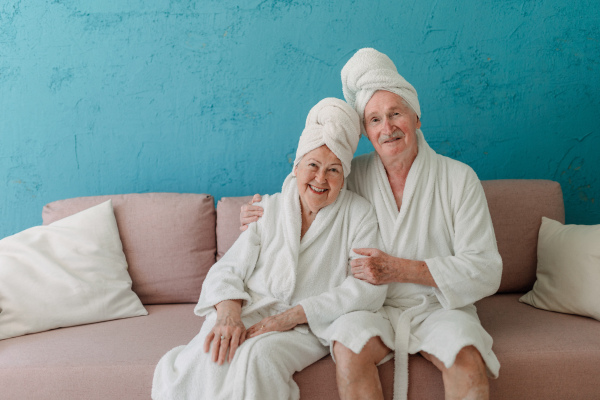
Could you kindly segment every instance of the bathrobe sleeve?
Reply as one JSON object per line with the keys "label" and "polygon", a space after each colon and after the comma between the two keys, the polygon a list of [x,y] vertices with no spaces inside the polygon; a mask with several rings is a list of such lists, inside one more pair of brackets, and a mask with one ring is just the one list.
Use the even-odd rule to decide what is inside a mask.
{"label": "bathrobe sleeve", "polygon": [[260,251],[261,244],[258,223],[250,223],[246,231],[244,231],[232,246],[218,262],[212,266],[203,283],[199,301],[195,308],[194,312],[201,317],[206,315],[211,311],[215,311],[214,306],[220,302],[226,300],[231,300],[242,299],[247,306],[251,301],[250,295],[245,290],[245,282],[253,272],[257,262]]}
{"label": "bathrobe sleeve", "polygon": [[[309,326],[314,334],[321,339],[328,339],[323,336],[328,327],[338,318],[347,313],[360,310],[365,310],[374,312],[380,309],[385,299],[387,291],[387,285],[373,285],[353,277],[350,271],[349,261],[347,261],[347,276],[341,285],[319,295],[307,298],[298,303],[302,306],[306,315]],[[368,247],[381,248],[378,226],[374,211],[371,208],[361,221],[357,221],[354,237],[350,249]],[[362,257],[351,252],[349,259]]]}
{"label": "bathrobe sleeve", "polygon": [[473,303],[496,292],[499,288],[502,270],[502,261],[497,249],[496,239],[485,195],[481,184],[474,171],[469,168],[465,179],[458,188],[454,187],[450,197],[453,220],[454,239],[453,244],[453,255],[442,257],[434,257],[425,260],[438,287],[434,291],[442,306],[447,309],[459,308]]}

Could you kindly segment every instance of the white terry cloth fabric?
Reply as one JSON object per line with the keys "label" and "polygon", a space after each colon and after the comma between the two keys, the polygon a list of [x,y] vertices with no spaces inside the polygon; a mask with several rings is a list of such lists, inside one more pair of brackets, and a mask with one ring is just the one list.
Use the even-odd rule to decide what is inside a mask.
{"label": "white terry cloth fabric", "polygon": [[[152,393],[153,399],[299,399],[299,392],[290,374],[316,361],[328,352],[333,336],[348,347],[362,348],[368,339],[363,337],[364,343],[357,343],[342,324],[331,324],[340,316],[360,310],[373,313],[383,306],[388,286],[375,286],[354,278],[350,273],[349,260],[358,256],[351,252],[353,248],[381,246],[374,209],[366,200],[344,188],[334,203],[320,210],[310,228],[300,241],[301,219],[299,196],[295,177],[290,174],[284,183],[282,193],[263,197],[264,216],[257,222],[250,224],[228,252],[211,269],[204,283],[199,301],[195,309],[196,314],[208,317],[198,336],[188,345],[173,349],[160,360],[155,371]],[[214,305],[228,299],[243,299],[242,320],[247,328],[264,318],[284,311],[298,304],[303,305],[309,325],[299,325],[292,332],[264,334],[243,343],[239,348],[231,364],[218,365],[209,361],[210,355],[203,352],[203,341],[215,322],[216,312]],[[270,372],[278,350],[287,349],[285,359],[279,360],[279,364],[288,359],[298,359],[283,373]],[[263,354],[274,342],[272,354]],[[257,382],[266,374],[268,381]]]}
{"label": "white terry cloth fabric", "polygon": [[351,162],[357,147],[360,136],[359,118],[354,109],[342,100],[335,98],[325,98],[315,105],[310,111],[307,117],[305,128],[300,137],[294,165],[296,167],[304,155],[313,150],[325,144],[342,162],[344,177],[347,177],[351,170]]}
{"label": "white terry cloth fabric", "polygon": [[429,147],[421,131],[417,129],[418,153],[408,175],[399,212],[383,165],[378,155],[373,153],[358,157],[353,162],[353,172],[348,179],[348,187],[368,199],[375,207],[385,251],[396,257],[425,261],[439,288],[399,283],[389,285],[388,296],[383,308],[396,330],[396,360],[395,399],[406,398],[407,388],[407,353],[413,354],[422,351],[432,354],[442,361],[446,367],[451,367],[457,354],[463,347],[471,345],[476,347],[484,359],[490,376],[497,377],[500,365],[492,350],[492,339],[480,324],[473,303],[496,292],[500,283],[502,265],[488,208],[482,186],[474,171],[465,164],[437,154]]}
{"label": "white terry cloth fabric", "polygon": [[398,73],[395,65],[388,56],[372,48],[363,48],[356,52],[343,67],[341,74],[344,96],[349,105],[355,109],[359,115],[362,129],[364,134],[364,108],[374,93],[379,90],[389,91],[402,97],[420,118],[421,112],[416,89]]}

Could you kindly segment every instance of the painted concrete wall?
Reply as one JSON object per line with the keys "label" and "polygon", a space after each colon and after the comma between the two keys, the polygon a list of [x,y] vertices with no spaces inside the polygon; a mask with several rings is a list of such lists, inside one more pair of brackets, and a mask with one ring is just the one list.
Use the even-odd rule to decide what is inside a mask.
{"label": "painted concrete wall", "polygon": [[[0,7],[0,238],[41,223],[41,207],[49,201],[78,196],[151,191],[206,192],[219,197],[278,191],[290,165],[308,110],[324,96],[342,97],[339,73],[346,60],[360,47],[375,47],[392,57],[402,74],[418,89],[423,115],[423,130],[434,150],[470,164],[482,179],[513,178],[542,178],[560,181],[565,195],[568,223],[600,224],[600,3],[596,0],[499,1],[493,0],[434,1],[366,0],[362,1],[222,0],[191,1],[163,0],[29,1],[5,0]],[[370,143],[361,140],[359,152],[371,151]]]}

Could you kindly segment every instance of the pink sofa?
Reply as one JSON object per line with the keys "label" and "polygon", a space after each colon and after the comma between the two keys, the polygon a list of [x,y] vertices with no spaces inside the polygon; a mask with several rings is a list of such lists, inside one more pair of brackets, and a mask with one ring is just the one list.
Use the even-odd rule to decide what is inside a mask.
{"label": "pink sofa", "polygon": [[[169,349],[188,342],[199,330],[203,320],[192,313],[207,270],[229,247],[238,235],[239,206],[248,198],[222,198],[215,210],[213,198],[209,195],[154,193],[79,198],[59,201],[47,205],[42,212],[45,225],[111,198],[135,290],[149,312],[148,316],[117,320],[54,330],[0,341],[0,400],[43,399],[149,399],[153,371],[158,360]],[[494,349],[501,363],[500,377],[490,382],[492,399],[600,399],[600,323],[594,319],[539,310],[519,302],[519,297],[531,288],[535,280],[537,238],[542,216],[565,222],[561,188],[557,182],[538,180],[498,180],[483,182],[504,264],[502,282],[498,293],[477,303],[481,322],[494,339]],[[337,399],[334,364],[329,356],[295,375],[303,399]],[[440,373],[419,354],[410,357],[409,394],[410,399],[443,399],[443,385]],[[393,365],[391,361],[379,367],[386,399],[392,399]]]}

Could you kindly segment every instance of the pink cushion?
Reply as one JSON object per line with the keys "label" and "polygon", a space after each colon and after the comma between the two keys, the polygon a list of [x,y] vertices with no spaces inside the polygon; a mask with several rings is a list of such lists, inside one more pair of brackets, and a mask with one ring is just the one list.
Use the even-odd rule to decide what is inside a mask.
{"label": "pink cushion", "polygon": [[493,349],[501,365],[498,379],[490,379],[490,397],[496,399],[597,399],[600,392],[600,381],[596,378],[600,367],[600,323],[594,319],[583,317],[540,310],[517,301],[522,294],[499,294],[483,299],[476,304],[482,325],[490,334],[494,340]]}
{"label": "pink cushion", "polygon": [[199,331],[204,319],[193,314],[194,304],[178,304],[174,305],[147,305],[148,316],[124,319],[60,329],[0,341],[0,399],[57,400],[83,399],[88,400],[126,399],[131,400],[150,400],[152,379],[155,367],[161,357],[173,347],[187,344]]}
{"label": "pink cushion", "polygon": [[[125,319],[54,330],[0,341],[0,399],[149,399],[154,368],[160,357],[173,347],[186,344],[198,333],[203,320],[193,314],[193,304],[147,306],[148,316]],[[519,294],[498,294],[482,300],[476,304],[482,324],[494,339],[493,348],[501,363],[500,378],[490,380],[491,398],[498,399],[542,398],[551,400],[576,398],[593,399],[600,391],[600,380],[595,378],[600,367],[600,345],[599,322],[589,318],[543,311],[518,302]],[[293,376],[299,385],[302,399],[309,400],[338,398],[335,380],[335,366],[330,357],[326,356],[313,365]],[[444,392],[441,373],[420,355],[411,355],[409,363],[409,399],[442,399]],[[393,377],[393,360],[379,367],[385,399],[392,399]]]}
{"label": "pink cushion", "polygon": [[521,292],[531,290],[536,279],[538,233],[543,216],[559,221],[564,222],[564,206],[561,188],[559,183],[547,180],[536,180],[524,179],[522,180],[494,180],[482,181],[494,227],[499,251],[503,261],[503,270],[501,284],[498,292]]}
{"label": "pink cushion", "polygon": [[248,203],[252,198],[252,196],[244,196],[242,197],[223,197],[217,204],[217,220],[216,224],[217,250],[217,255],[216,259],[219,260],[238,238],[241,233],[240,228],[240,213],[242,205]]}
{"label": "pink cushion", "polygon": [[209,269],[215,261],[216,244],[215,240],[215,218],[214,201],[212,196],[203,194],[149,193],[105,196],[83,197],[57,201],[46,205],[43,210],[43,222],[47,224],[103,202],[112,198],[115,216],[133,284],[132,288],[144,304],[181,303],[194,303],[198,300],[202,284]]}

